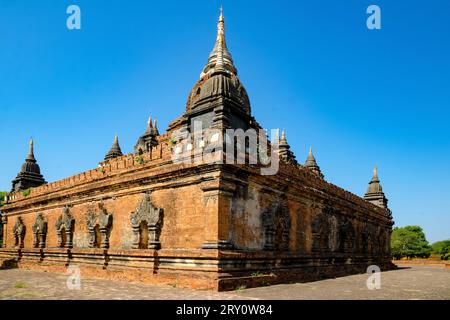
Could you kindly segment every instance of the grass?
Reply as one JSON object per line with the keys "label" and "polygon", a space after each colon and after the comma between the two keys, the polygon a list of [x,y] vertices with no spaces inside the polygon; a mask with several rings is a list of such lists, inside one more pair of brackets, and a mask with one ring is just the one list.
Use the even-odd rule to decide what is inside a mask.
{"label": "grass", "polygon": [[246,286],[244,285],[242,286],[237,287],[235,291],[237,292],[241,292],[246,289]]}
{"label": "grass", "polygon": [[20,282],[15,283],[14,288],[20,289],[22,288],[26,288],[28,287],[26,283],[22,281],[18,281]]}

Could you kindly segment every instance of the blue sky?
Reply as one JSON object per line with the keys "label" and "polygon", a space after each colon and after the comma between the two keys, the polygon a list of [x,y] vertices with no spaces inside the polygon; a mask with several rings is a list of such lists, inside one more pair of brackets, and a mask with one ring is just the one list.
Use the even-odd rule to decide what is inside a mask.
{"label": "blue sky", "polygon": [[[254,115],[265,128],[285,128],[288,139],[298,159],[303,162],[311,145],[327,180],[360,195],[364,195],[375,163],[379,168],[379,175],[397,226],[421,224],[430,242],[450,238],[450,169],[450,59],[450,4],[449,0],[417,1],[348,0],[344,1],[239,1],[223,0],[228,45],[232,53],[242,81],[248,90]],[[139,135],[144,131],[150,113],[158,118],[160,131],[183,112],[188,93],[197,80],[214,43],[220,1],[182,1],[43,0],[39,1],[0,0],[0,190],[10,190],[10,181],[15,177],[25,157],[29,138],[34,137],[36,156],[47,181],[54,181],[96,167],[118,132],[123,151],[130,152]],[[66,27],[66,8],[73,3],[79,5],[82,12],[82,30],[69,31]],[[366,29],[366,8],[371,4],[380,5],[382,12],[382,30]]]}

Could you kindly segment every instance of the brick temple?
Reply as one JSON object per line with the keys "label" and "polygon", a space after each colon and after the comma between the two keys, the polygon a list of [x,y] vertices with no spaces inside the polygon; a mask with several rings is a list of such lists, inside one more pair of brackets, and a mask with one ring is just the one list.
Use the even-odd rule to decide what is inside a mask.
{"label": "brick temple", "polygon": [[[156,120],[149,119],[131,154],[123,154],[117,137],[98,168],[58,181],[46,183],[36,159],[32,140],[25,162],[16,178],[12,182],[12,190],[2,208],[3,246],[0,250],[0,262],[3,267],[15,267],[65,272],[68,266],[78,265],[82,275],[171,285],[201,289],[224,290],[294,281],[306,281],[365,272],[370,265],[378,265],[382,270],[391,269],[390,238],[393,220],[375,168],[366,195],[362,198],[327,182],[311,150],[304,164],[299,164],[287,141],[285,132],[276,135],[266,152],[276,154],[277,170],[274,174],[261,174],[264,163],[251,163],[250,147],[208,133],[212,130],[224,133],[231,129],[260,132],[262,128],[252,115],[249,98],[240,80],[231,54],[226,45],[224,16],[221,12],[218,24],[217,40],[198,81],[189,94],[184,114],[170,123],[165,133],[159,132]],[[225,144],[244,150],[244,163],[222,161],[226,152]],[[204,161],[201,153],[211,141],[216,145],[213,161]],[[256,159],[261,153],[262,140],[258,140]],[[195,123],[200,123],[200,127],[194,132]],[[192,133],[195,138],[185,140]]]}

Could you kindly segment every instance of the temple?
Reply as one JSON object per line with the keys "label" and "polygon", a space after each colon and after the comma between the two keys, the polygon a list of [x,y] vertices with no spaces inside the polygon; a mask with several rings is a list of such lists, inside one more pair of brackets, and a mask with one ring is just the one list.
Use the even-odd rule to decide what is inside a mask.
{"label": "temple", "polygon": [[[377,265],[383,270],[391,269],[390,238],[393,222],[376,168],[367,192],[363,198],[327,182],[311,150],[304,164],[299,163],[288,142],[288,134],[283,130],[266,141],[267,134],[252,115],[249,97],[240,79],[225,38],[225,20],[221,10],[218,24],[216,42],[198,81],[189,94],[184,112],[170,124],[165,132],[159,133],[156,120],[149,119],[145,130],[130,153],[123,154],[117,138],[97,168],[54,182],[46,183],[35,158],[32,141],[29,153],[2,208],[3,246],[0,250],[0,264],[4,266],[64,272],[69,265],[79,265],[82,275],[220,291],[294,281],[308,281],[365,272],[370,265]],[[226,162],[231,144],[233,155],[243,153],[243,162]],[[270,174],[261,174],[266,167],[275,164],[277,170]],[[231,132],[246,132],[244,141],[231,136]]]}

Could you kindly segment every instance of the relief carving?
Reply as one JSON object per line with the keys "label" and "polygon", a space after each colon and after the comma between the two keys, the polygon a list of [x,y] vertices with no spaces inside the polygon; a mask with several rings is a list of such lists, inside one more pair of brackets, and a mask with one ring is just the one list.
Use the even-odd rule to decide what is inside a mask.
{"label": "relief carving", "polygon": [[163,209],[154,207],[151,201],[149,193],[146,193],[142,201],[135,212],[132,212],[130,217],[133,234],[134,237],[132,247],[134,249],[157,249],[155,250],[161,249],[160,236],[163,225],[164,213]]}
{"label": "relief carving", "polygon": [[340,220],[339,233],[339,248],[341,252],[352,252],[355,248],[355,232],[352,221],[348,218],[343,216]]}
{"label": "relief carving", "polygon": [[376,254],[378,251],[379,247],[378,236],[376,228],[371,222],[366,221],[363,225],[362,240],[362,252],[365,253],[372,254]]}
{"label": "relief carving", "polygon": [[327,207],[322,210],[322,212],[317,215],[312,222],[311,227],[312,237],[313,241],[312,246],[312,251],[315,252],[326,251],[330,249],[330,216],[332,212],[331,208]]}
{"label": "relief carving", "polygon": [[56,231],[58,240],[58,247],[65,248],[73,248],[73,235],[75,220],[70,212],[69,207],[66,206],[63,210],[63,214],[58,218],[55,224]]}
{"label": "relief carving", "polygon": [[264,250],[272,250],[285,251],[289,249],[289,235],[291,224],[291,220],[289,212],[288,207],[279,203],[274,203],[272,206],[264,211],[261,216],[264,233]]}
{"label": "relief carving", "polygon": [[98,248],[109,249],[109,241],[110,233],[112,225],[113,218],[112,214],[108,213],[103,204],[101,202],[99,205],[99,212],[97,213],[94,208],[88,213],[86,219],[89,232],[89,248]]}
{"label": "relief carving", "polygon": [[34,237],[33,242],[33,247],[36,248],[45,248],[46,237],[47,233],[47,222],[44,217],[42,213],[38,213],[36,217],[35,223],[33,224],[32,228]]}
{"label": "relief carving", "polygon": [[24,240],[26,229],[26,228],[23,222],[22,217],[18,216],[20,217],[17,217],[15,224],[13,227],[13,231],[15,242],[15,247],[18,248],[23,248],[24,246]]}

